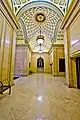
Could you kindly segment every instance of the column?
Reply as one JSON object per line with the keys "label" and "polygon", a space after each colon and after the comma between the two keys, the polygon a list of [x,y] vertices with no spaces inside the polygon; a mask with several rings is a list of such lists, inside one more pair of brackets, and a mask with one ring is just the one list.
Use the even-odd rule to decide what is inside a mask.
{"label": "column", "polygon": [[57,70],[58,66],[57,59],[57,50],[55,46],[53,49],[53,76],[57,76],[57,72],[58,74]]}
{"label": "column", "polygon": [[65,72],[66,78],[66,85],[69,87],[73,87],[72,74],[72,61],[69,55],[70,51],[70,32],[68,27],[66,30],[65,28],[64,35],[64,46],[65,50],[64,48],[65,54],[65,64],[66,74]]}

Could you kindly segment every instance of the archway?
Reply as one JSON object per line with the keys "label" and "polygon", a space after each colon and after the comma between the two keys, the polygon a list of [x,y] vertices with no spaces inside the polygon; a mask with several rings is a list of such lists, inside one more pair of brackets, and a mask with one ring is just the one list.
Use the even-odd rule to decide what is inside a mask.
{"label": "archway", "polygon": [[37,59],[37,72],[42,73],[40,72],[44,72],[44,59],[40,57],[40,58]]}

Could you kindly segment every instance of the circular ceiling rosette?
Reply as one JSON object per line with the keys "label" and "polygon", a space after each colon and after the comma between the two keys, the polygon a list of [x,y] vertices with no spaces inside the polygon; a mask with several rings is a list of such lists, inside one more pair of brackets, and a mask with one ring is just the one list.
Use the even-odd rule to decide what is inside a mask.
{"label": "circular ceiling rosette", "polygon": [[35,16],[36,21],[39,22],[44,22],[46,20],[46,16],[42,13],[37,13]]}

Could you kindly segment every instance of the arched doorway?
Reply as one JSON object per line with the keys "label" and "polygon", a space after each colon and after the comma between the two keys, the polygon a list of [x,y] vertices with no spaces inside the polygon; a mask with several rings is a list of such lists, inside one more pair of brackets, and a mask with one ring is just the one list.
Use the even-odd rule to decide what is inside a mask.
{"label": "arched doorway", "polygon": [[44,72],[44,59],[40,57],[40,58],[37,59],[37,72]]}

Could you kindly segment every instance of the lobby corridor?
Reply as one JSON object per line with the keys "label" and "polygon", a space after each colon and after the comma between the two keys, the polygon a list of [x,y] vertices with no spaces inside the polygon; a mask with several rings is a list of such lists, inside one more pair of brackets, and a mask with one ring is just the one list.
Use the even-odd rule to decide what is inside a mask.
{"label": "lobby corridor", "polygon": [[65,84],[65,80],[64,77],[53,77],[53,76],[49,74],[44,74],[41,73],[37,74],[33,74],[27,77],[22,77],[18,79],[15,80],[15,86],[12,87],[12,93],[9,97],[8,92],[5,92],[3,96],[1,97],[0,104],[0,120],[80,120],[80,90],[72,88],[68,88],[63,84]]}

